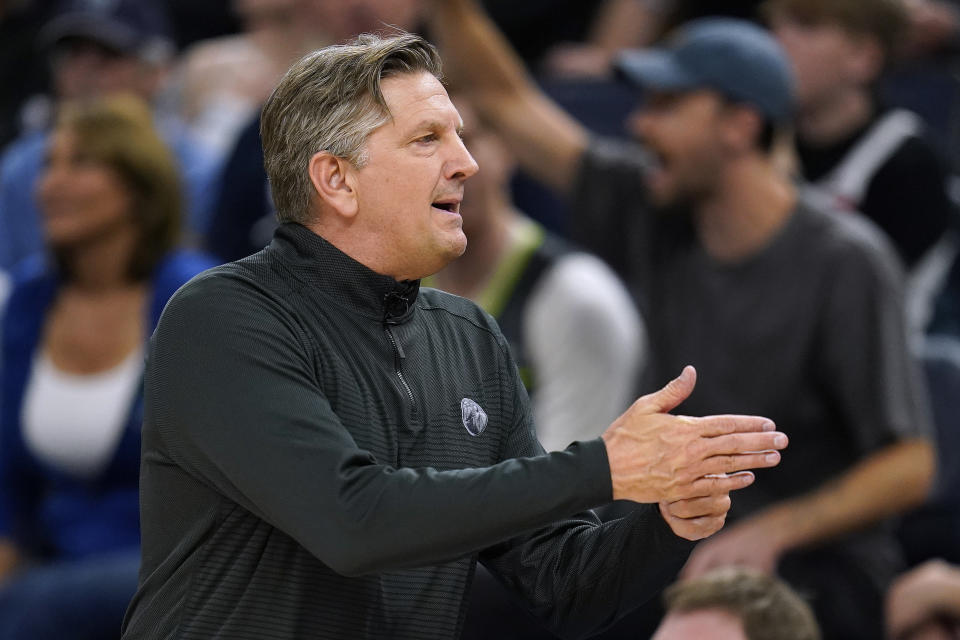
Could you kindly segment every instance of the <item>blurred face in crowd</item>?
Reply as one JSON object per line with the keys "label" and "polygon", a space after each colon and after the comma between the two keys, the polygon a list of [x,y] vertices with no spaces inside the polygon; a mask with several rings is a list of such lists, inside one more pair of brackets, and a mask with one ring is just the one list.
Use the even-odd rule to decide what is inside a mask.
{"label": "blurred face in crowd", "polygon": [[61,127],[51,136],[46,165],[38,181],[37,194],[43,217],[43,225],[48,245],[57,248],[67,248],[80,245],[112,233],[119,229],[133,229],[134,223],[130,212],[132,197],[126,185],[114,169],[85,154],[72,131]]}
{"label": "blurred face in crowd", "polygon": [[387,274],[399,279],[415,279],[434,273],[464,252],[466,245],[460,212],[465,180],[477,172],[477,165],[458,135],[463,122],[438,79],[428,72],[395,75],[382,80],[382,92],[392,118],[369,136],[366,145],[367,162],[360,168],[352,168],[357,207],[357,224],[362,225],[360,231],[382,239],[382,254],[387,264],[397,265],[396,273]]}
{"label": "blurred face in crowd", "polygon": [[882,52],[876,40],[868,36],[853,34],[839,25],[827,23],[811,23],[799,20],[787,15],[772,15],[771,28],[790,59],[796,83],[797,99],[802,109],[827,105],[839,95],[851,89],[861,89],[870,85],[880,73],[882,66]]}
{"label": "blurred face in crowd", "polygon": [[515,162],[508,150],[496,134],[482,123],[477,113],[469,102],[461,96],[453,96],[453,102],[464,121],[463,142],[482,170],[465,184],[464,199],[460,211],[463,218],[463,229],[468,239],[489,223],[488,216],[501,201],[507,190],[509,181],[515,168]]}
{"label": "blurred face in crowd", "polygon": [[713,608],[684,612],[672,612],[666,616],[657,630],[652,640],[700,640],[707,638],[714,640],[748,640],[741,621],[737,616],[721,608]]}
{"label": "blurred face in crowd", "polygon": [[81,39],[73,39],[58,45],[53,55],[53,79],[57,96],[63,100],[86,99],[124,92],[132,92],[147,100],[151,100],[159,81],[159,74],[157,69],[135,57],[114,51],[95,42]]}
{"label": "blurred face in crowd", "polygon": [[653,204],[663,207],[687,206],[695,204],[714,193],[720,171],[727,157],[721,129],[727,112],[724,99],[714,92],[705,89],[686,92],[651,92],[641,107],[631,115],[628,124],[632,134],[645,144],[655,159],[655,166],[645,175]]}

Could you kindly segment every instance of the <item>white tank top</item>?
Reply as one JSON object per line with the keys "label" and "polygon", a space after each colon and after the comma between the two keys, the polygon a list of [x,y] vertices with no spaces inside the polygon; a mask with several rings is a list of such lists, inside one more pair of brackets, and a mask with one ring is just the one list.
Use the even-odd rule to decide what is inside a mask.
{"label": "white tank top", "polygon": [[84,478],[94,477],[104,469],[109,462],[122,436],[133,399],[142,378],[144,351],[142,346],[136,349],[118,365],[106,371],[93,374],[75,374],[60,371],[44,352],[36,356],[26,390],[22,412],[23,436],[28,450],[39,459],[67,473]]}

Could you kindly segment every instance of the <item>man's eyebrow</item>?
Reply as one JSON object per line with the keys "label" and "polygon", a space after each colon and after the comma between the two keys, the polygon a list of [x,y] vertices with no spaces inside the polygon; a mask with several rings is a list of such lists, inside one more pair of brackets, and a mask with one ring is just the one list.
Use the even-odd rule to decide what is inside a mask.
{"label": "man's eyebrow", "polygon": [[[409,129],[409,134],[411,135],[420,131],[437,131],[445,129],[448,127],[448,123],[437,119],[425,119],[420,121]],[[462,124],[458,124],[456,128],[457,133],[460,134],[463,128]]]}

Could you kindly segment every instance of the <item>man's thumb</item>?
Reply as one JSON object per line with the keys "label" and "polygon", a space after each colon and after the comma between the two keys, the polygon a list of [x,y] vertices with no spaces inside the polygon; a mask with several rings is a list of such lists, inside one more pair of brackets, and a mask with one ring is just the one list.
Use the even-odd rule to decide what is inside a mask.
{"label": "man's thumb", "polygon": [[689,397],[695,387],[697,375],[694,367],[687,365],[678,377],[672,380],[661,389],[655,392],[641,397],[638,401],[644,411],[651,413],[665,413],[671,411]]}

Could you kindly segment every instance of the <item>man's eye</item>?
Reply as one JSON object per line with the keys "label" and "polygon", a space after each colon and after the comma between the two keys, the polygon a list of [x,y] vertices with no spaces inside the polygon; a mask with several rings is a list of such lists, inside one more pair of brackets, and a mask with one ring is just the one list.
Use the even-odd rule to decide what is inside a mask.
{"label": "man's eye", "polygon": [[427,135],[426,135],[419,138],[415,141],[422,143],[431,143],[437,140],[438,136],[432,133]]}

